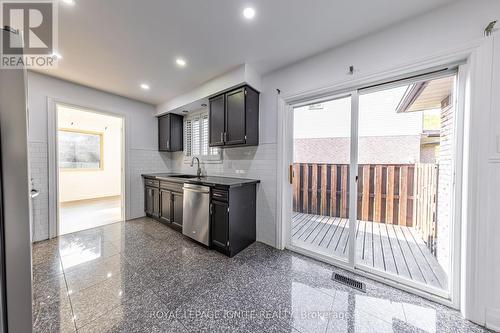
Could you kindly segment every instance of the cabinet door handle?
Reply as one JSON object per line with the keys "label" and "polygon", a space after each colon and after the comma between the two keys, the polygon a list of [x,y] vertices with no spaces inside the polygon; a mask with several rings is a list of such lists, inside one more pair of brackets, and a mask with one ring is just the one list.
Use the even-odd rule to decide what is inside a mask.
{"label": "cabinet door handle", "polygon": [[167,149],[168,150],[170,150],[170,141],[168,140],[166,141]]}
{"label": "cabinet door handle", "polygon": [[224,134],[222,131],[220,134],[220,141],[223,142],[224,142]]}
{"label": "cabinet door handle", "polygon": [[211,216],[213,213],[213,204],[210,204],[210,209],[209,210]]}
{"label": "cabinet door handle", "polygon": [[227,132],[224,132],[224,142],[227,142]]}

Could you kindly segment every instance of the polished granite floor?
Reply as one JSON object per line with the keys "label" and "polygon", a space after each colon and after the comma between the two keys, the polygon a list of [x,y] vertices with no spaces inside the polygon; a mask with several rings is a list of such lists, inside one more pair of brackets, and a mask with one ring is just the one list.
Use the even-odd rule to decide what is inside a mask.
{"label": "polished granite floor", "polygon": [[367,293],[362,293],[331,281],[332,272],[341,270],[288,251],[280,251],[257,242],[231,259],[204,248],[154,220],[142,218],[66,235],[53,240],[36,243],[33,247],[33,303],[35,332],[301,332],[484,332],[482,328],[462,319],[458,312],[364,278],[358,278],[367,283]]}

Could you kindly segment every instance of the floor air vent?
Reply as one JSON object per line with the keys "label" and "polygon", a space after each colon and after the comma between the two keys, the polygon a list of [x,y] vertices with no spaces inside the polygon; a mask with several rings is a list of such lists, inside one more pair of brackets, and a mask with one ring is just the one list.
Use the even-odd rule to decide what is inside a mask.
{"label": "floor air vent", "polygon": [[335,272],[332,278],[333,280],[346,285],[363,292],[366,292],[366,287],[364,283],[358,281],[340,274],[336,273]]}

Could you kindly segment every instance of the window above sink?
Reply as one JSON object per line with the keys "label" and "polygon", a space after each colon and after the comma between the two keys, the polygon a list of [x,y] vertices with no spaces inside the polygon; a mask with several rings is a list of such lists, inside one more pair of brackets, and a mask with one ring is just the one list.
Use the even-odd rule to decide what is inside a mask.
{"label": "window above sink", "polygon": [[208,110],[203,110],[184,117],[184,163],[190,163],[193,156],[194,157],[198,157],[201,161],[211,163],[222,163],[222,152],[221,148],[213,147],[209,147],[209,131]]}

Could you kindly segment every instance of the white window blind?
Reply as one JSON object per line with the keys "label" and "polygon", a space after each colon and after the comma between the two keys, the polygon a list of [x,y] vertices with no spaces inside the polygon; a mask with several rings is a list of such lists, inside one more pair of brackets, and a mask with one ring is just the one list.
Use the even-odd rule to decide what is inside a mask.
{"label": "white window blind", "polygon": [[219,148],[213,148],[209,147],[209,124],[208,113],[203,113],[188,117],[184,121],[184,154],[187,157],[197,156],[205,160],[220,160],[221,152]]}
{"label": "white window blind", "polygon": [[184,125],[184,155],[187,156],[192,156],[192,121],[190,120],[185,120]]}
{"label": "white window blind", "polygon": [[201,155],[200,152],[200,143],[201,139],[200,126],[200,118],[197,118],[192,121],[192,154],[193,156],[197,156]]}
{"label": "white window blind", "polygon": [[200,120],[201,122],[201,155],[208,155],[209,146],[208,145],[208,115],[203,115]]}

